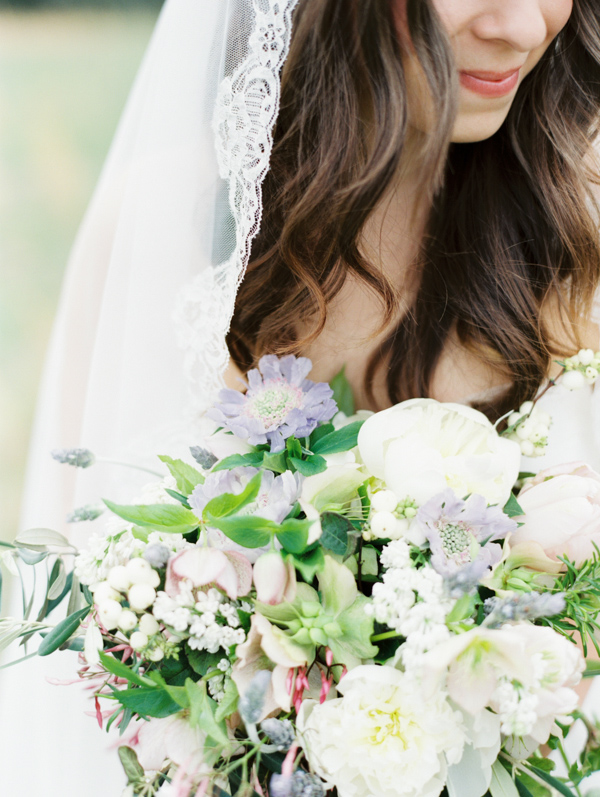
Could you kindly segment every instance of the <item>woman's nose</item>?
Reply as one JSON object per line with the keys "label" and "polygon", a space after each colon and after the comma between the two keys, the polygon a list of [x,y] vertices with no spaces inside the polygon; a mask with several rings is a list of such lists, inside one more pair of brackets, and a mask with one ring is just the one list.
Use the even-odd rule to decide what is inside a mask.
{"label": "woman's nose", "polygon": [[542,45],[548,39],[548,27],[543,8],[544,0],[490,0],[481,4],[485,6],[474,20],[471,28],[474,35],[483,40],[500,41],[507,43],[515,50],[526,53],[531,51]]}

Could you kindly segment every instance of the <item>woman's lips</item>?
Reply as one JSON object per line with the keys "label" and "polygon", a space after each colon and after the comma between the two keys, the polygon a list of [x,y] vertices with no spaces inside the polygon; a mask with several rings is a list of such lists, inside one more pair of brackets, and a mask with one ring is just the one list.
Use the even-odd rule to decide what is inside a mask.
{"label": "woman's lips", "polygon": [[519,81],[520,68],[508,72],[500,73],[485,71],[460,71],[460,82],[462,86],[484,97],[502,97],[512,92],[517,85]]}

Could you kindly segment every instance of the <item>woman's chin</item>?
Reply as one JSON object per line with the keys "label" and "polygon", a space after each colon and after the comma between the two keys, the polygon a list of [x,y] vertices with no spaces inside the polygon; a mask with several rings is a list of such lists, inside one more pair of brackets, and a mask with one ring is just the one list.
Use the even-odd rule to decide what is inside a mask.
{"label": "woman's chin", "polygon": [[476,110],[469,112],[459,112],[456,120],[451,139],[452,143],[473,143],[483,141],[494,135],[500,128],[505,121],[508,114],[509,107],[503,107],[500,109]]}

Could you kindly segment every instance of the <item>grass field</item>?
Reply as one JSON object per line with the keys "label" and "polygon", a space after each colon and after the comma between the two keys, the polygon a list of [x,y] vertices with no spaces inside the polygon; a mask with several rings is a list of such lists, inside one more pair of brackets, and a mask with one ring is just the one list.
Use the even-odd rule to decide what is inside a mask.
{"label": "grass field", "polygon": [[69,249],[98,175],[118,119],[153,26],[156,13],[140,11],[103,12],[91,11],[28,13],[0,12],[0,538],[11,539],[16,532],[29,433],[40,373]]}

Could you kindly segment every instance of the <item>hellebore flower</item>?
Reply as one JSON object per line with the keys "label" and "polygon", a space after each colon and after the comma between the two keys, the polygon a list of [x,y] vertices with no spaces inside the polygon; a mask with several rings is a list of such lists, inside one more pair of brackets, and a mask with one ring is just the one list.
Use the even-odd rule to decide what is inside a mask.
{"label": "hellebore flower", "polygon": [[207,547],[197,546],[183,550],[170,559],[168,564],[165,588],[166,594],[170,597],[176,597],[179,593],[181,581],[190,581],[195,588],[201,588],[211,585],[215,585],[224,591],[230,599],[234,600],[243,595],[247,595],[250,590],[252,581],[252,569],[249,561],[240,553],[236,551],[222,551]]}
{"label": "hellebore flower", "polygon": [[270,444],[272,452],[282,451],[285,445],[285,440],[293,435],[300,438],[309,436],[320,422],[329,420],[338,412],[332,389],[325,383],[314,383],[306,378],[312,367],[311,361],[306,358],[297,358],[292,355],[280,358],[270,354],[259,359],[258,368],[248,372],[248,391],[244,394],[232,389],[223,389],[219,395],[221,403],[207,413],[209,417],[252,445]]}

